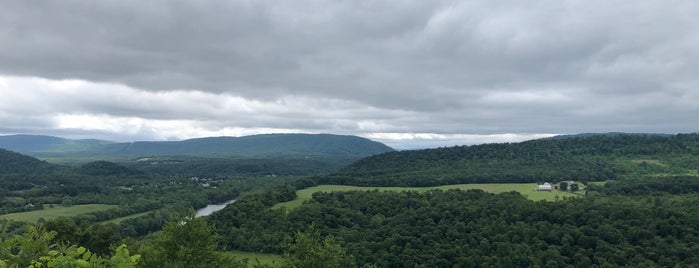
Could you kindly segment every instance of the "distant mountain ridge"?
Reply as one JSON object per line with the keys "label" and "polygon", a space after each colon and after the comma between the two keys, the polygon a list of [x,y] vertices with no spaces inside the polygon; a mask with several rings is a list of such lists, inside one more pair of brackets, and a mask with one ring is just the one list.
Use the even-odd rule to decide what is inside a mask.
{"label": "distant mountain ridge", "polygon": [[115,143],[110,141],[93,139],[81,139],[77,140],[67,139],[52,136],[38,135],[21,135],[14,135],[0,136],[0,147],[9,150],[26,154],[40,152],[46,153],[51,152],[74,152],[92,150],[105,145]]}
{"label": "distant mountain ridge", "polygon": [[270,158],[290,156],[321,156],[352,158],[359,158],[381,153],[393,151],[390,147],[378,142],[355,136],[324,134],[263,134],[259,135],[236,137],[217,137],[199,138],[180,141],[147,141],[120,143],[101,140],[73,140],[47,136],[18,135],[0,136],[0,147],[25,154],[40,157],[48,157],[78,155],[82,156],[99,155],[145,156],[178,155],[236,157],[247,157]]}

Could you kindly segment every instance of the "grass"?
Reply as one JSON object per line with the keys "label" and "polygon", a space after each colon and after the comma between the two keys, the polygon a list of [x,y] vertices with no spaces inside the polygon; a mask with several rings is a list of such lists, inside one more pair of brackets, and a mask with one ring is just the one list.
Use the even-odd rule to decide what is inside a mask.
{"label": "grass", "polygon": [[242,259],[248,259],[248,267],[252,267],[252,265],[257,263],[257,261],[264,265],[269,265],[275,267],[280,267],[282,262],[282,257],[279,255],[264,253],[259,253],[239,251],[227,251],[223,254],[234,257],[239,260]]}
{"label": "grass", "polygon": [[530,199],[535,201],[542,200],[555,201],[556,197],[560,198],[565,197],[577,197],[581,195],[568,192],[563,192],[555,190],[551,192],[541,191],[537,191],[537,183],[504,183],[502,184],[467,184],[449,185],[430,187],[366,187],[339,185],[322,185],[296,191],[297,198],[291,201],[275,204],[272,208],[286,207],[288,209],[294,209],[301,206],[303,202],[311,199],[313,193],[318,192],[348,191],[357,190],[369,191],[372,190],[395,191],[414,191],[423,192],[438,189],[442,190],[457,189],[465,190],[472,189],[479,189],[496,194],[506,192],[515,191],[520,193]]}
{"label": "grass", "polygon": [[48,205],[44,205],[44,209],[32,211],[0,215],[0,219],[5,219],[17,221],[31,222],[35,222],[42,218],[47,220],[63,216],[68,217],[76,216],[82,214],[105,210],[118,207],[116,205],[94,204],[87,204],[83,205],[76,205],[68,207],[64,207],[56,204],[52,209]]}
{"label": "grass", "polygon": [[636,164],[640,164],[644,163],[650,165],[656,165],[664,167],[668,165],[659,160],[653,159],[633,159],[632,162]]}
{"label": "grass", "polygon": [[125,220],[131,219],[143,216],[155,211],[156,210],[151,210],[153,211],[150,211],[134,214],[105,221],[101,222],[104,223],[111,223],[118,224]]}

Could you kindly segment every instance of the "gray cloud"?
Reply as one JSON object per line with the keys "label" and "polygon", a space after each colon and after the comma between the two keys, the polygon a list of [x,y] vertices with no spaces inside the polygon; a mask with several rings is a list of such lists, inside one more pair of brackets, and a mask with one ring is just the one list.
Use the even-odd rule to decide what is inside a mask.
{"label": "gray cloud", "polygon": [[[446,134],[565,133],[600,131],[694,132],[699,119],[692,115],[699,112],[698,78],[699,66],[699,4],[695,1],[578,2],[552,1],[529,2],[455,1],[97,1],[71,0],[56,2],[8,0],[0,11],[0,74],[9,77],[39,77],[51,80],[78,79],[87,82],[72,92],[47,90],[33,100],[21,99],[32,94],[12,94],[12,101],[0,100],[0,118],[5,128],[28,129],[50,127],[49,120],[17,120],[20,115],[83,114],[162,121],[187,121],[211,131],[228,127],[268,129],[295,129],[314,132],[365,133],[442,133]],[[12,81],[14,87],[39,92],[37,83]],[[241,111],[236,105],[248,105],[254,110]]]}

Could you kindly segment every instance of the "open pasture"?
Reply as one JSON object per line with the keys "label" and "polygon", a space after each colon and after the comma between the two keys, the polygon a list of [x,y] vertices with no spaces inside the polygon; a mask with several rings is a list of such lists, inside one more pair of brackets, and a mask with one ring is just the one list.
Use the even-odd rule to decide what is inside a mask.
{"label": "open pasture", "polygon": [[530,199],[535,201],[542,200],[555,201],[556,197],[560,198],[567,197],[578,197],[580,195],[569,192],[563,192],[556,190],[550,192],[542,191],[537,191],[537,183],[499,183],[497,184],[466,184],[448,185],[429,187],[367,187],[340,185],[321,185],[296,191],[297,198],[291,201],[275,204],[273,208],[285,207],[288,209],[294,209],[302,205],[304,201],[311,199],[313,193],[318,192],[349,191],[357,190],[364,191],[378,190],[387,191],[414,191],[423,192],[437,189],[441,190],[458,189],[464,190],[473,189],[479,189],[496,194],[506,192],[515,191],[520,193]]}
{"label": "open pasture", "polygon": [[68,217],[76,216],[82,214],[105,210],[118,207],[116,205],[96,204],[85,204],[83,205],[77,205],[66,207],[58,205],[54,205],[53,207],[49,207],[49,205],[44,205],[44,209],[32,211],[0,215],[0,219],[29,222],[35,222],[42,218],[47,220],[63,216]]}

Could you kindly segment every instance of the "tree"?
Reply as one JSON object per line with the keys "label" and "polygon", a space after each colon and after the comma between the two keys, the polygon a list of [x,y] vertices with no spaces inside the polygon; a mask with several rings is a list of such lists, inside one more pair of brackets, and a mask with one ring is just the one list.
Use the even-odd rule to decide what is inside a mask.
{"label": "tree", "polygon": [[567,191],[568,189],[568,183],[564,181],[562,182],[560,182],[560,187],[559,187],[561,191]]}
{"label": "tree", "polygon": [[332,238],[328,238],[322,239],[317,230],[312,230],[309,234],[297,232],[293,243],[289,245],[286,253],[284,267],[295,268],[335,267],[357,267],[352,257],[347,255],[344,249],[337,244]]}
{"label": "tree", "polygon": [[570,185],[570,190],[574,192],[579,190],[579,185],[576,183],[574,183]]}
{"label": "tree", "polygon": [[193,209],[188,216],[181,220],[172,221],[165,226],[162,231],[154,240],[150,246],[146,246],[143,250],[143,267],[171,267],[175,268],[182,267],[245,267],[246,263],[227,257],[216,251],[216,247],[218,243],[218,236],[213,233],[213,229],[203,218],[195,218]]}

